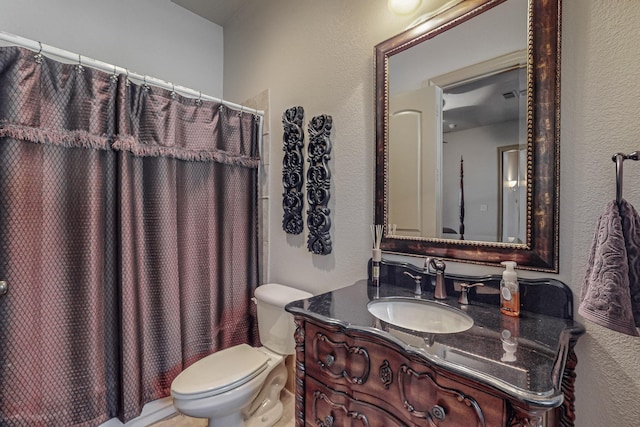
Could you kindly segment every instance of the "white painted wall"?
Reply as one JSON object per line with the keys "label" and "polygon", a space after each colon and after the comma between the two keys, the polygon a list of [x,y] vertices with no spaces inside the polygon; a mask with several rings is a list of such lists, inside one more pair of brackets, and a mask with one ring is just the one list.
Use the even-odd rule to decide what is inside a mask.
{"label": "white painted wall", "polygon": [[176,5],[168,0],[112,0],[104,1],[72,0],[4,0],[0,9],[0,30],[41,42],[45,44],[93,58],[202,92],[213,97],[223,98],[223,28]]}
{"label": "white painted wall", "polygon": [[[365,275],[370,246],[369,225],[372,221],[374,142],[373,46],[403,29],[414,17],[397,18],[386,11],[386,1],[356,0],[254,0],[225,29],[225,95],[237,103],[270,88],[273,135],[271,149],[271,269],[270,280],[298,286],[316,293],[352,283]],[[560,273],[553,277],[566,282],[578,296],[595,225],[606,201],[615,197],[614,166],[610,159],[614,152],[640,150],[640,84],[640,11],[635,0],[600,1],[596,0],[563,0],[563,13]],[[334,117],[332,173],[334,182],[331,202],[334,250],[331,255],[322,257],[309,254],[303,237],[287,237],[281,228],[281,161],[281,113],[292,105],[304,105],[307,120],[316,114],[327,113]],[[638,364],[640,341],[587,323],[588,332],[577,345],[577,426],[636,426],[640,417],[640,371]],[[625,197],[640,208],[640,164],[628,163],[625,168]],[[449,262],[448,270],[474,274],[497,273],[498,269]],[[550,275],[527,272],[522,276],[537,277]]]}
{"label": "white painted wall", "polygon": [[[271,141],[270,208],[270,280],[318,292],[347,285],[364,276],[371,246],[369,225],[372,221],[373,161],[374,145],[373,103],[373,45],[395,33],[408,20],[391,17],[378,3],[369,0],[321,1],[270,0],[253,2],[225,27],[225,91],[230,101],[246,99],[265,89],[270,89],[272,137]],[[287,108],[300,104],[305,110],[305,136],[308,122],[313,116],[325,113],[333,116],[331,173],[333,182],[329,207],[331,211],[333,252],[326,256],[312,255],[306,248],[306,233],[294,236],[282,232],[282,114]]]}
{"label": "white painted wall", "polygon": [[[497,124],[478,127],[444,134],[443,159],[443,225],[458,230],[460,220],[459,219],[460,158],[463,157],[465,209],[465,240],[497,241],[499,209],[502,207],[498,197],[498,178],[499,174],[498,147],[518,144],[518,121],[509,121]],[[458,238],[456,234],[451,238]]]}

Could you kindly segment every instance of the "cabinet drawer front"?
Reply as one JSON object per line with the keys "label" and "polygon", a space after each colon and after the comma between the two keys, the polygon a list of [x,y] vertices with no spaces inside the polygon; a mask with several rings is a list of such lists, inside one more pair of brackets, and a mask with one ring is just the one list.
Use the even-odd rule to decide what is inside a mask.
{"label": "cabinet drawer front", "polygon": [[327,330],[311,323],[306,324],[306,373],[336,390],[344,392],[359,401],[365,401],[382,408],[409,423],[422,426],[462,426],[467,427],[504,425],[505,403],[502,399],[443,377],[427,362],[418,362],[403,355],[396,349],[378,342],[372,342],[365,337]]}
{"label": "cabinet drawer front", "polygon": [[307,377],[305,405],[306,419],[306,425],[317,427],[406,427],[407,425],[388,412],[365,402],[356,401],[344,393],[334,391],[311,378]]}
{"label": "cabinet drawer front", "polygon": [[320,379],[325,378],[345,385],[362,385],[368,382],[371,365],[368,349],[352,345],[353,340],[344,335],[332,336],[323,331],[308,326],[307,336],[310,341],[305,347],[307,349],[308,359],[311,363],[307,368],[311,374]]}

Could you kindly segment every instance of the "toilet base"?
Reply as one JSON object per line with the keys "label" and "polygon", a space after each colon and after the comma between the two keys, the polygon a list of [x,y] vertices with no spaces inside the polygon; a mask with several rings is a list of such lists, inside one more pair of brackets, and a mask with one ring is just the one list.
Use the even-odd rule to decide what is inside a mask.
{"label": "toilet base", "polygon": [[249,419],[245,423],[245,427],[270,427],[274,425],[282,416],[283,412],[283,406],[282,402],[278,401],[275,405],[267,410],[259,416],[255,416]]}
{"label": "toilet base", "polygon": [[245,422],[244,426],[249,427],[271,427],[280,419],[283,413],[283,405],[280,400],[280,396],[286,382],[288,374],[283,357],[276,367],[270,372],[263,385],[260,392],[249,407],[244,414]]}
{"label": "toilet base", "polygon": [[226,416],[208,420],[208,427],[222,427],[239,426],[243,426],[245,425],[241,414],[236,412]]}

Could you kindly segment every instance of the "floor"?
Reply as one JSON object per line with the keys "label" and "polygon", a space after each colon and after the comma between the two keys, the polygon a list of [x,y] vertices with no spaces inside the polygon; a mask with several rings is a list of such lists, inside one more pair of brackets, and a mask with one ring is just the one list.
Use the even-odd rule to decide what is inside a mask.
{"label": "floor", "polygon": [[[175,414],[148,427],[207,427],[207,420],[203,419],[193,418],[188,417],[181,414]],[[283,392],[282,399],[284,407],[284,412],[282,418],[272,427],[292,427],[295,425],[294,416],[294,396],[287,392]]]}

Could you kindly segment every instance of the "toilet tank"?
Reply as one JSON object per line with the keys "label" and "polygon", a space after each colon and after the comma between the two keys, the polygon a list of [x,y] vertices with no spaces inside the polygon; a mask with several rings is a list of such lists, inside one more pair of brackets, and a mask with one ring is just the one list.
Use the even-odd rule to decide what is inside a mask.
{"label": "toilet tank", "polygon": [[283,355],[294,354],[295,350],[294,334],[295,328],[293,317],[290,313],[286,312],[284,308],[288,303],[293,301],[312,297],[313,295],[307,292],[279,284],[272,283],[262,285],[256,288],[254,296],[256,301],[259,333],[262,345],[274,352]]}

